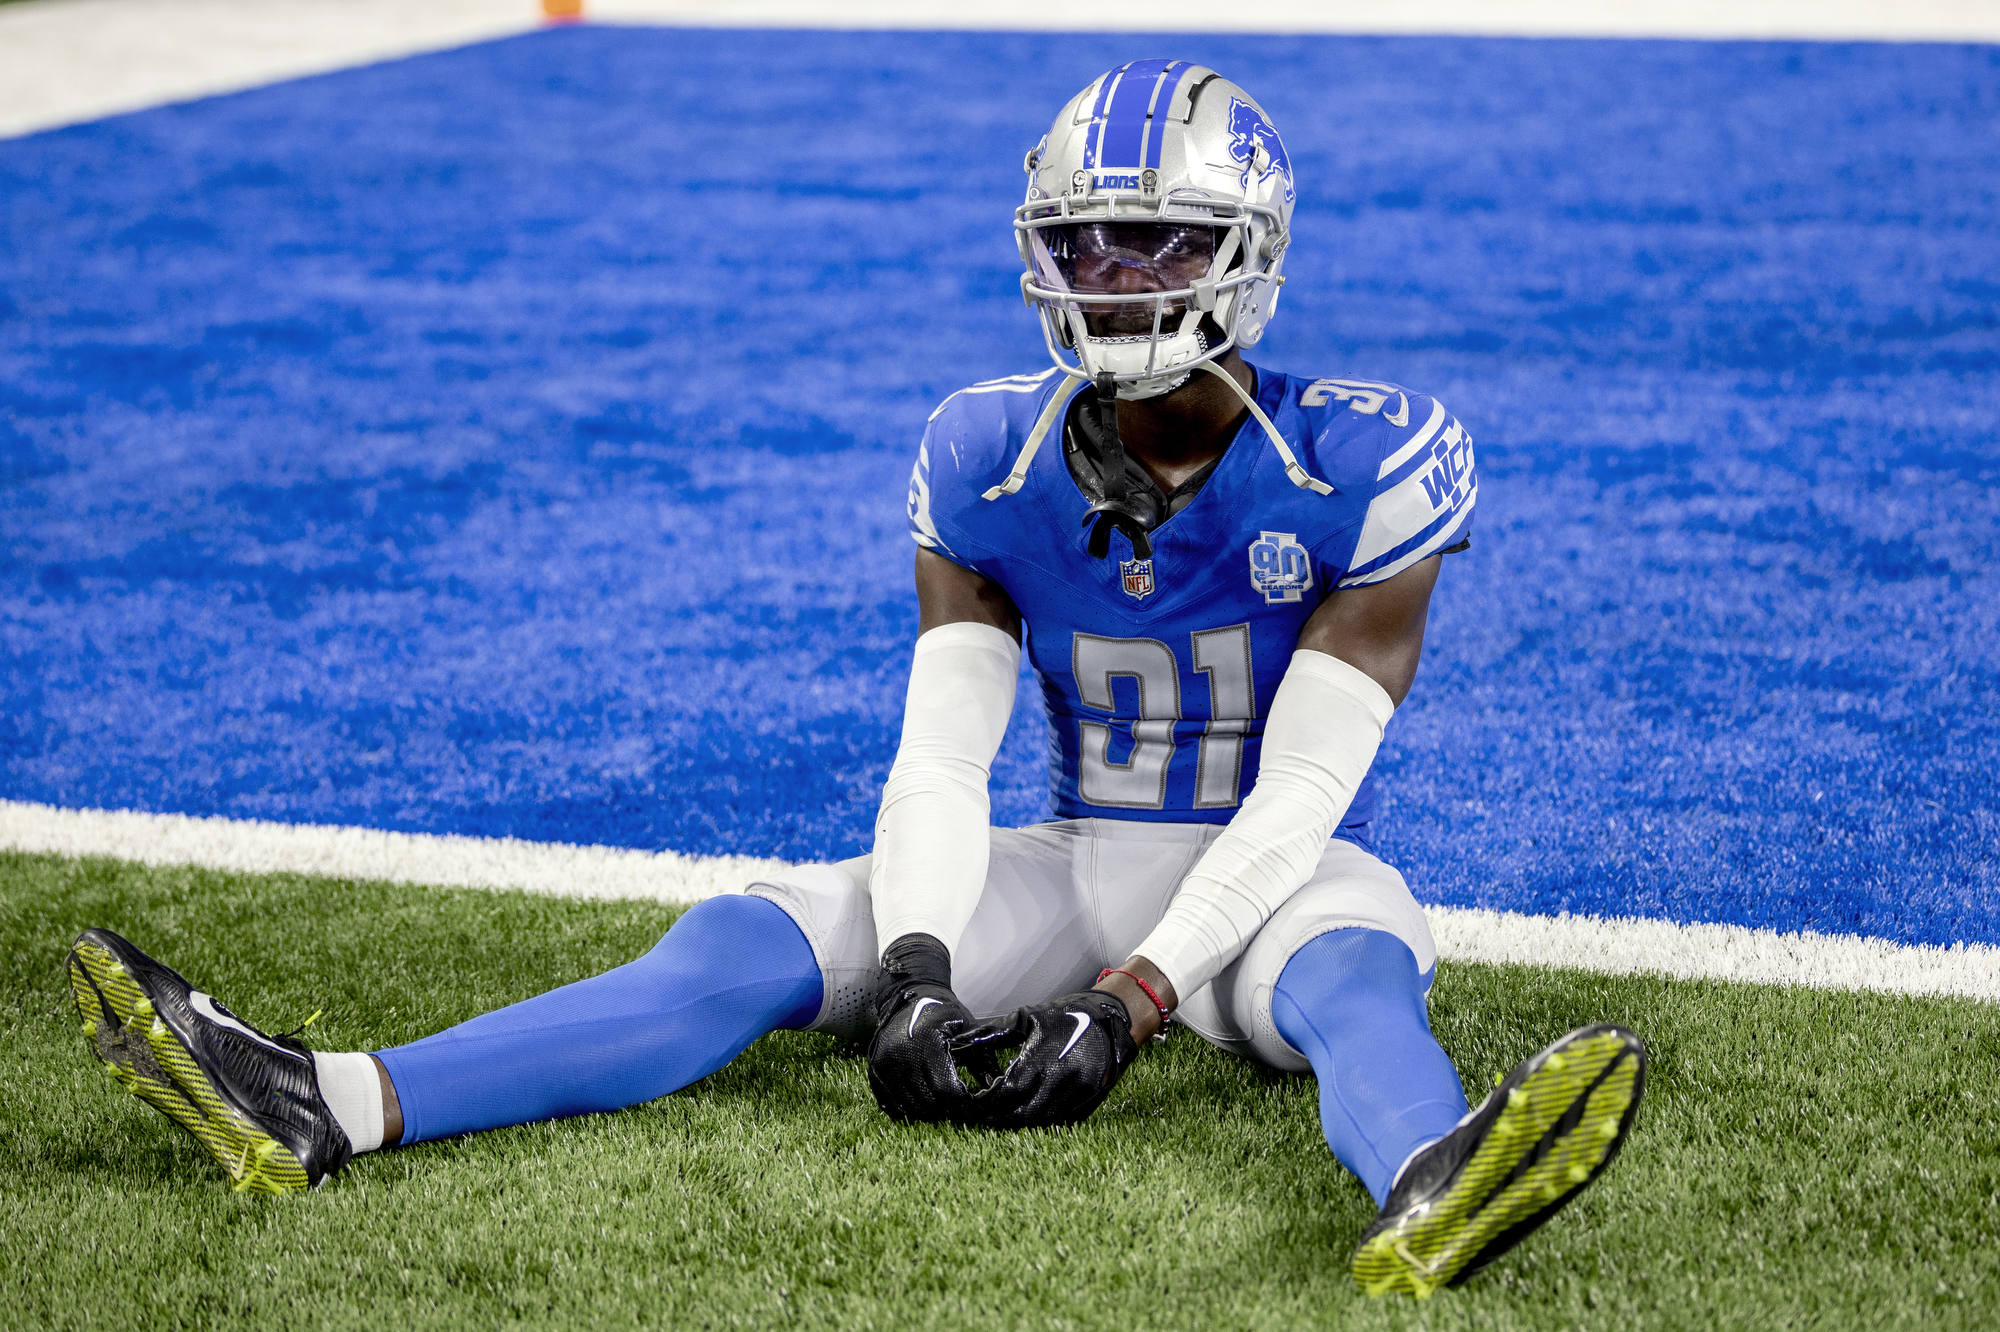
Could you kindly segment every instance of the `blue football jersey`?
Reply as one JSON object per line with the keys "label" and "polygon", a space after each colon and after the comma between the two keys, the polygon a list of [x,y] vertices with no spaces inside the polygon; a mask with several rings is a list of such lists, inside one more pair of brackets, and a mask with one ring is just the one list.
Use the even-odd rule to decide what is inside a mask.
{"label": "blue football jersey", "polygon": [[[949,397],[930,418],[912,475],[908,511],[917,544],[1001,584],[1025,618],[1028,653],[1048,709],[1054,816],[1226,823],[1255,782],[1265,716],[1307,618],[1333,589],[1377,583],[1466,537],[1477,492],[1471,437],[1435,399],[1390,384],[1352,379],[1305,379],[1254,368],[1257,401],[1308,472],[1333,486],[1326,496],[1295,486],[1261,426],[1250,415],[1193,501],[1151,532],[1152,557],[1139,561],[1123,533],[1112,534],[1109,559],[1088,554],[1087,501],[1065,462],[1061,414],[1083,382],[1051,371],[978,384]],[[1338,834],[1368,846],[1375,801],[1372,775],[1357,794]],[[1004,486],[1026,441],[1045,418],[1049,428],[1013,494]]]}

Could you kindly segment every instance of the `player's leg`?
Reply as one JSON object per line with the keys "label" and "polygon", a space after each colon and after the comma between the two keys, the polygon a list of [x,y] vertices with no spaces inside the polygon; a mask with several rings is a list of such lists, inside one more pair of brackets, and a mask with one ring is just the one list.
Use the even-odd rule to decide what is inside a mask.
{"label": "player's leg", "polygon": [[1465,1279],[1548,1219],[1610,1163],[1631,1124],[1643,1083],[1644,1049],[1631,1033],[1605,1026],[1576,1031],[1516,1068],[1478,1109],[1467,1114],[1457,1075],[1429,1031],[1424,1001],[1437,953],[1421,911],[1395,870],[1351,843],[1333,842],[1311,881],[1269,920],[1237,961],[1181,1011],[1190,1025],[1217,1043],[1290,1070],[1310,1067],[1319,1080],[1323,1129],[1334,1153],[1360,1178],[1383,1209],[1354,1256],[1354,1275],[1372,1293],[1401,1289],[1420,1296]]}
{"label": "player's leg", "polygon": [[1402,938],[1386,930],[1351,926],[1317,935],[1290,956],[1271,992],[1271,1017],[1277,1033],[1308,1060],[1318,1081],[1322,1129],[1333,1153],[1363,1184],[1380,1207],[1402,1165],[1421,1148],[1451,1133],[1468,1108],[1454,1065],[1430,1032],[1425,998],[1431,977]]}
{"label": "player's leg", "polygon": [[386,1070],[403,1123],[398,1142],[411,1143],[497,1127],[622,1108],[663,1096],[720,1070],[758,1037],[774,1029],[804,1027],[818,1015],[822,998],[819,966],[805,937],[783,910],[756,896],[729,895],[706,900],[687,911],[647,954],[620,967],[481,1016],[407,1045],[374,1053]]}
{"label": "player's leg", "polygon": [[1466,1111],[1465,1095],[1453,1066],[1430,1032],[1425,1002],[1437,955],[1423,913],[1398,872],[1352,842],[1332,841],[1310,881],[1272,917],[1239,957],[1204,990],[1183,1000],[1179,1019],[1214,1044],[1285,1070],[1314,1073],[1319,1081],[1322,1125],[1330,1149],[1381,1203],[1397,1171],[1414,1150],[1449,1133]]}
{"label": "player's leg", "polygon": [[316,1055],[294,1038],[266,1036],[113,933],[92,929],[79,938],[68,962],[73,991],[93,1048],[121,1084],[196,1134],[241,1188],[280,1192],[317,1183],[343,1165],[353,1151],[381,1145],[387,1104],[402,1110],[404,1141],[633,1104],[666,1093],[719,1069],[758,1036],[779,1026],[803,1026],[822,1010],[821,969],[807,940],[784,912],[767,901],[733,895],[691,907],[652,951],[630,964],[471,1021],[409,1046],[378,1053],[393,1088],[384,1089],[376,1060],[366,1055]]}
{"label": "player's leg", "polygon": [[[952,989],[978,1018],[992,1017],[1090,985],[1103,965],[1104,943],[1094,903],[1085,889],[1100,851],[1091,820],[1074,820],[1016,829],[993,828],[986,886],[952,956]],[[879,956],[868,885],[870,860],[865,856],[836,867],[843,873],[802,879],[795,872],[747,889],[780,905],[807,938],[822,965],[823,1011],[807,1026],[851,1037],[863,1036],[872,1026],[871,1003]],[[1158,851],[1159,911],[1191,861],[1191,852],[1178,844]],[[1146,857],[1134,849],[1126,859]]]}
{"label": "player's leg", "polygon": [[1090,988],[1104,967],[1119,964],[1165,910],[1177,885],[1198,858],[1208,827],[1082,818],[996,832],[987,885],[954,960],[955,987],[963,1001],[980,1018],[1000,1017],[1018,1008]]}

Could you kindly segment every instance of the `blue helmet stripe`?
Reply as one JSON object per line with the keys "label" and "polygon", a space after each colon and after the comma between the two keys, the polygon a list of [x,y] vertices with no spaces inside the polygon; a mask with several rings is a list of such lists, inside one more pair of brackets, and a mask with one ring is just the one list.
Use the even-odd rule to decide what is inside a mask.
{"label": "blue helmet stripe", "polygon": [[1138,168],[1143,164],[1145,134],[1157,89],[1169,69],[1178,62],[1163,60],[1135,61],[1125,67],[1106,108],[1097,161],[1098,165],[1108,168]]}
{"label": "blue helmet stripe", "polygon": [[1173,98],[1180,79],[1172,76],[1177,68],[1185,69],[1183,62],[1169,62],[1162,74],[1155,82],[1147,109],[1140,161],[1141,167],[1158,167],[1160,163],[1165,123],[1165,111],[1171,108]]}
{"label": "blue helmet stripe", "polygon": [[1166,72],[1173,77],[1161,79],[1155,95],[1153,108],[1149,113],[1148,139],[1144,166],[1155,168],[1161,167],[1163,146],[1169,113],[1179,93],[1180,86],[1201,67],[1188,63],[1175,62]]}
{"label": "blue helmet stripe", "polygon": [[1130,66],[1126,65],[1109,72],[1101,80],[1091,114],[1092,122],[1090,131],[1086,137],[1083,167],[1094,168],[1101,159],[1100,147],[1103,140],[1105,109],[1120,78]]}

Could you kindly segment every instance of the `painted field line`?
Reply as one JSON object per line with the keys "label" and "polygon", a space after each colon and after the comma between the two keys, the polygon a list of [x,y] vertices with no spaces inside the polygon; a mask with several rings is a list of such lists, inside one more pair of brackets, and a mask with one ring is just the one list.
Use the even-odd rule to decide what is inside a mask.
{"label": "painted field line", "polygon": [[[260,873],[286,872],[423,885],[523,891],[563,896],[692,902],[732,890],[753,879],[786,867],[784,861],[743,856],[691,856],[603,847],[121,811],[73,810],[25,802],[0,801],[0,849]],[[1433,906],[1427,912],[1443,958],[1454,961],[1528,964],[1617,975],[1634,974],[1911,994],[1952,995],[2000,1003],[2000,949],[1984,945],[1912,946],[1871,938],[1757,930],[1736,926],[1574,916],[1547,917]]]}
{"label": "painted field line", "polygon": [[[1110,0],[583,0],[590,21],[646,25],[915,30],[1341,33],[2000,42],[2000,4],[1990,0],[1262,0],[1256,5],[1218,6],[1210,0],[1152,0],[1141,6]],[[540,0],[29,0],[0,6],[0,138],[528,31],[543,22]]]}
{"label": "painted field line", "polygon": [[560,896],[692,902],[735,889],[751,879],[786,867],[787,862],[746,856],[696,856],[512,839],[401,833],[358,827],[284,824],[264,821],[103,810],[73,810],[26,802],[0,801],[0,848],[82,857],[101,856],[154,865],[191,865],[234,872],[291,873],[436,886],[525,891]]}
{"label": "painted field line", "polygon": [[1023,31],[1437,34],[1548,37],[1976,41],[2000,40],[2000,8],[1990,0],[1266,0],[1231,7],[1208,0],[1147,0],[1142,5],[1113,0],[583,0],[585,18],[596,21],[755,27]]}
{"label": "painted field line", "polygon": [[1807,932],[1787,933],[1729,925],[1567,915],[1533,916],[1497,911],[1430,906],[1426,910],[1442,958],[1454,961],[1527,964],[1619,975],[1643,974],[1836,990],[1863,990],[1918,995],[1950,995],[2000,1003],[2000,948],[1973,943],[1941,947],[1899,944],[1883,939]]}
{"label": "painted field line", "polygon": [[26,0],[0,7],[0,138],[104,117],[480,41],[535,28],[541,19],[538,0],[194,0]]}

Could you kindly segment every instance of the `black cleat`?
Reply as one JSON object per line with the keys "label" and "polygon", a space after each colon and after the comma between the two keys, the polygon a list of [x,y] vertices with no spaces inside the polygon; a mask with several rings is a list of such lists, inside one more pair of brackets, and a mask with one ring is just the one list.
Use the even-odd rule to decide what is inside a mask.
{"label": "black cleat", "polygon": [[1354,1255],[1351,1270],[1370,1296],[1401,1290],[1423,1300],[1442,1287],[1459,1285],[1548,1220],[1608,1166],[1629,1132],[1644,1088],[1645,1045],[1634,1033],[1616,1026],[1598,1025],[1573,1031],[1517,1067],[1461,1126],[1411,1160]]}
{"label": "black cleat", "polygon": [[232,1178],[236,1190],[284,1193],[315,1186],[340,1169],[352,1155],[351,1144],[320,1094],[313,1057],[300,1040],[264,1035],[114,932],[91,928],[78,937],[67,960],[68,974],[87,1040],[117,1082],[194,1134]]}

